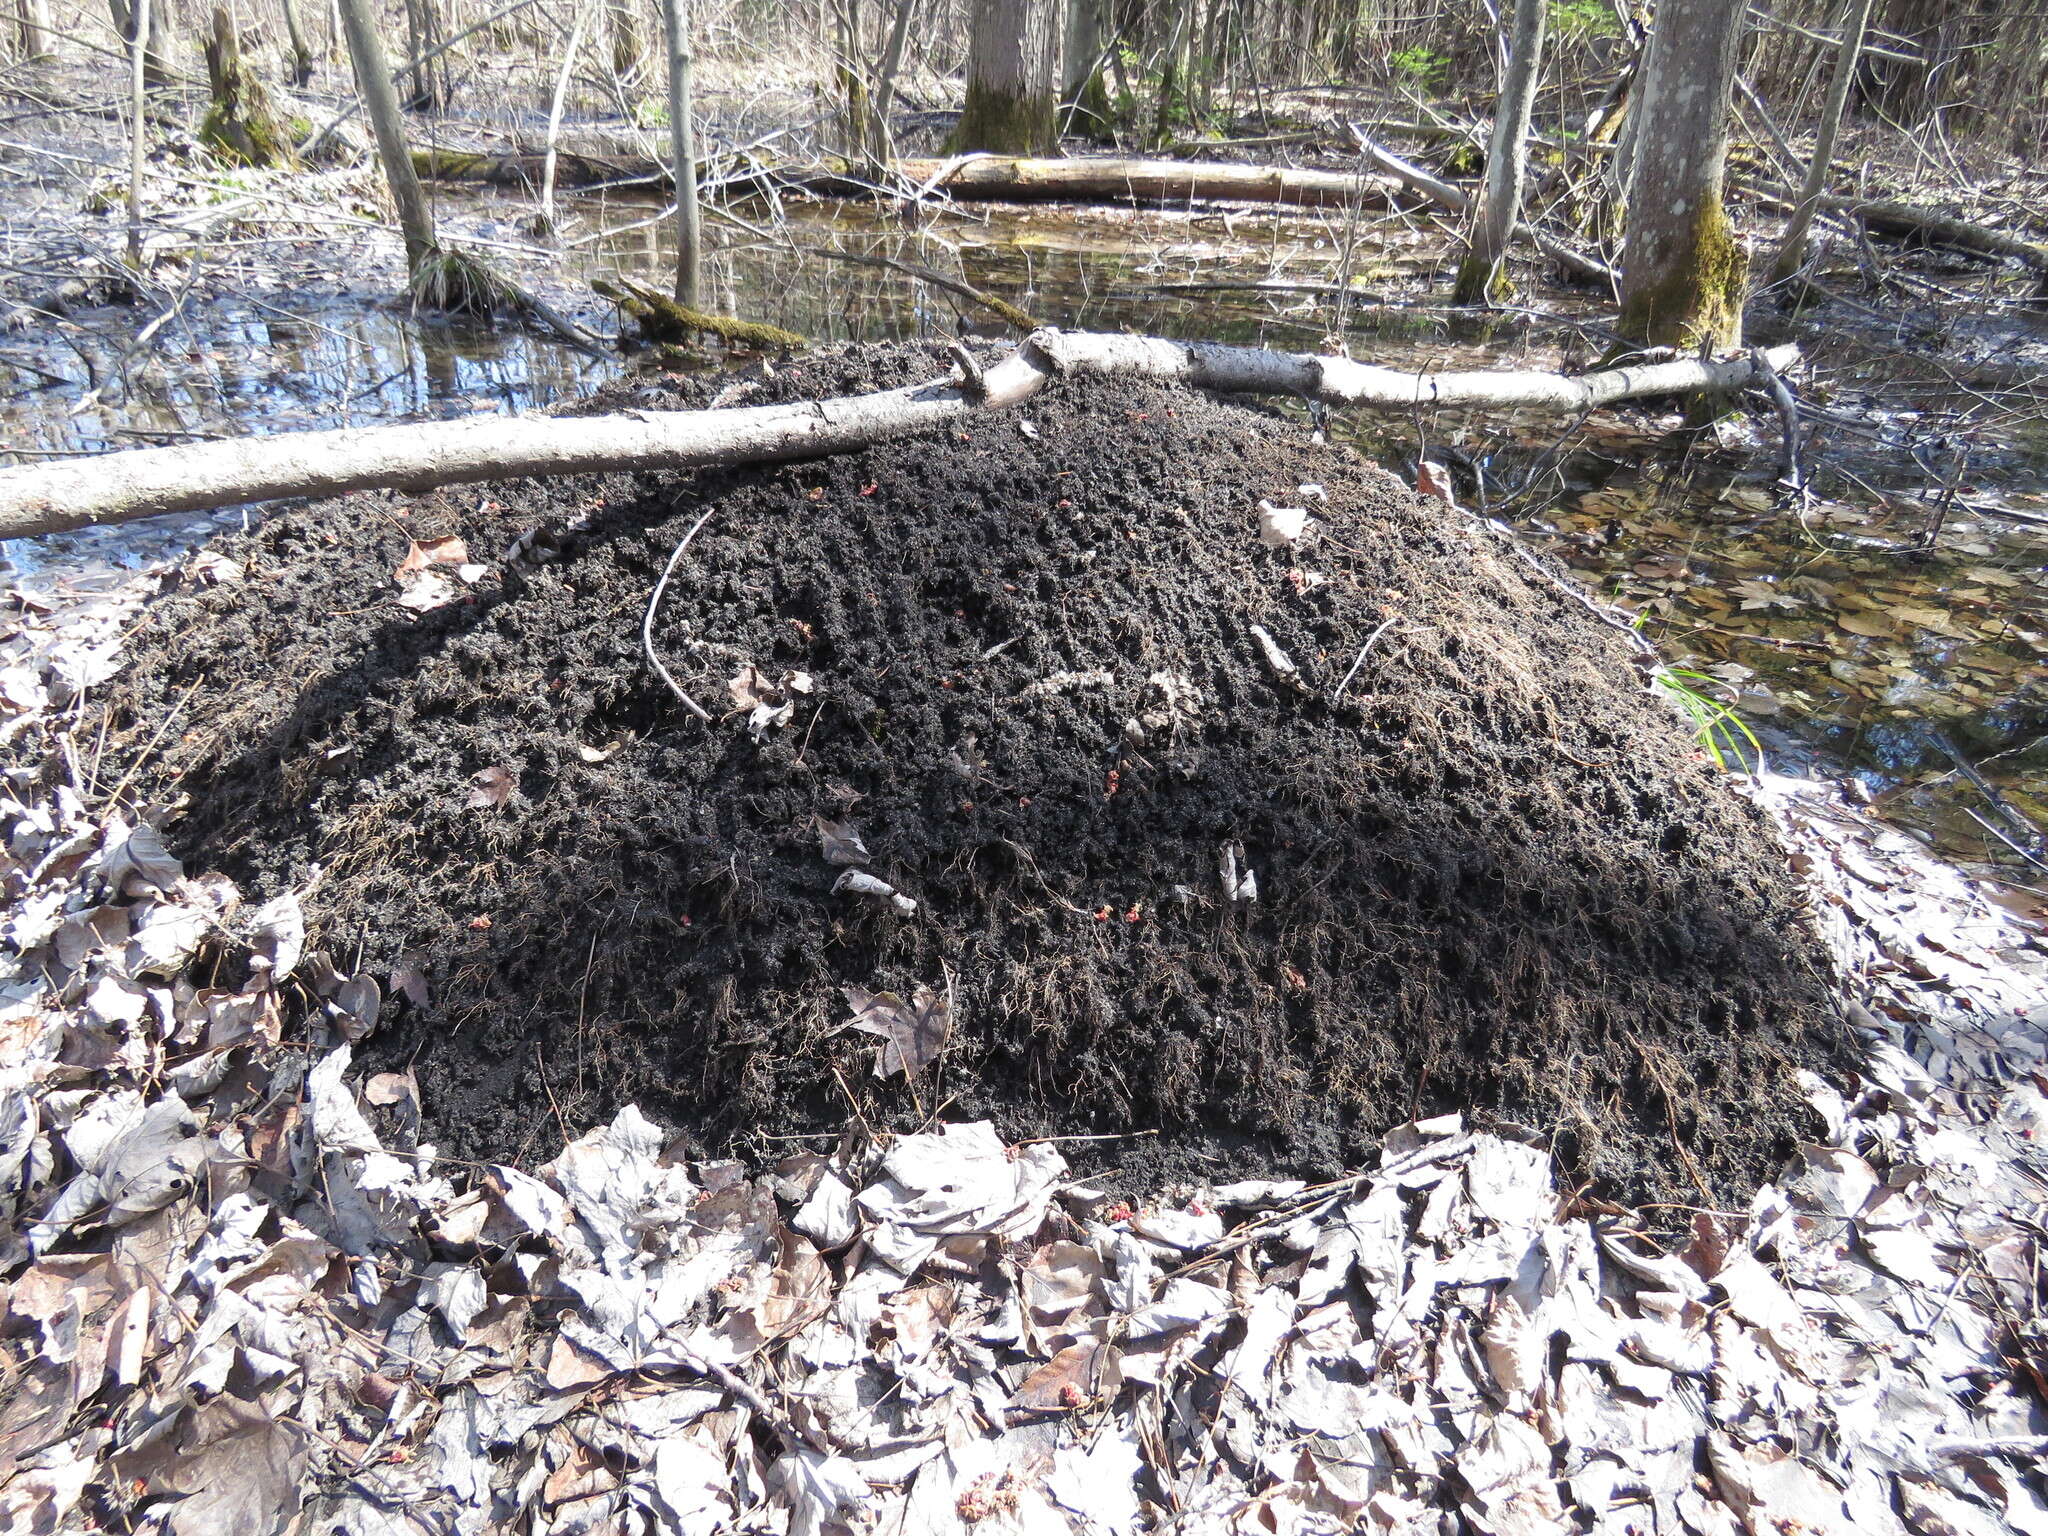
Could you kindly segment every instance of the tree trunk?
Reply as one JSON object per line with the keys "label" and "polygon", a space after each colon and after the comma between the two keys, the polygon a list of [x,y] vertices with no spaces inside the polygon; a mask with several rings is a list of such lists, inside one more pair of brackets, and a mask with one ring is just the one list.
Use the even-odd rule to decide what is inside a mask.
{"label": "tree trunk", "polygon": [[385,49],[369,9],[369,0],[337,0],[338,10],[366,112],[370,118],[384,172],[398,214],[409,270],[416,273],[437,250],[433,221],[405,139],[404,124]]}
{"label": "tree trunk", "polygon": [[1692,0],[1661,6],[1650,44],[1640,98],[1626,224],[1619,328],[1624,335],[1650,344],[1723,348],[1739,345],[1747,261],[1727,219],[1722,198],[1730,104],[1746,0]]}
{"label": "tree trunk", "polygon": [[1066,114],[1063,131],[1099,136],[1107,131],[1111,117],[1108,93],[1103,72],[1106,29],[1105,0],[1067,0],[1064,52],[1065,63],[1062,99]]}
{"label": "tree trunk", "polygon": [[145,165],[146,136],[147,38],[152,0],[135,0],[129,15],[131,38],[130,110],[131,114],[130,173],[127,201],[127,261],[131,267],[140,270],[142,263],[142,187]]}
{"label": "tree trunk", "polygon": [[146,86],[158,88],[171,82],[168,59],[169,35],[166,0],[130,5],[127,0],[108,0],[117,33],[132,49],[138,38],[138,27],[143,44],[141,52],[143,81]]}
{"label": "tree trunk", "polygon": [[609,51],[613,73],[622,81],[630,80],[638,74],[644,55],[644,47],[637,17],[629,0],[606,0],[606,14],[609,31]]}
{"label": "tree trunk", "polygon": [[908,29],[919,0],[897,0],[890,30],[876,75],[873,108],[880,155],[885,160],[894,157],[894,143],[890,120],[897,80],[907,45]]}
{"label": "tree trunk", "polygon": [[973,0],[967,84],[962,116],[947,143],[947,153],[986,152],[1017,155],[1048,154],[1056,151],[1058,55],[1063,11],[1053,0]]}
{"label": "tree trunk", "polygon": [[1043,200],[1137,200],[1177,205],[1206,200],[1230,200],[1314,207],[1393,206],[1392,179],[1339,172],[1214,162],[1098,157],[1047,159],[992,157],[954,163],[924,160],[899,160],[894,168],[903,176],[921,184],[935,176],[950,196],[964,200],[1038,201]]}
{"label": "tree trunk", "polygon": [[1527,145],[1539,72],[1549,0],[1517,0],[1511,42],[1489,148],[1485,188],[1475,210],[1468,251],[1461,265],[1453,301],[1465,306],[1508,297],[1503,259],[1521,213],[1527,182]]}
{"label": "tree trunk", "polygon": [[545,233],[552,234],[556,226],[554,195],[556,183],[557,143],[566,98],[590,9],[586,0],[579,0],[568,36],[563,46],[563,55],[551,94],[540,196],[540,220]]}
{"label": "tree trunk", "polygon": [[311,78],[314,64],[314,56],[306,41],[295,0],[280,0],[284,20],[289,41],[289,60],[288,79],[294,89],[303,88]]}
{"label": "tree trunk", "polygon": [[870,83],[862,51],[863,25],[859,0],[835,0],[832,6],[837,37],[833,62],[833,76],[838,89],[844,120],[847,157],[863,167],[865,175],[878,176],[885,156],[876,132]]}
{"label": "tree trunk", "polygon": [[1770,273],[1771,284],[1781,284],[1797,273],[1805,259],[1808,234],[1823,195],[1848,97],[1859,68],[1874,0],[1855,0],[1841,48],[1837,51],[1835,67],[1801,197],[1789,221]]}
{"label": "tree trunk", "polygon": [[226,164],[262,168],[290,164],[294,156],[290,130],[277,112],[265,87],[244,60],[227,10],[216,5],[204,53],[211,99],[199,129],[199,140]]}
{"label": "tree trunk", "polygon": [[[1136,377],[1220,392],[1273,394],[1400,413],[1436,405],[1582,412],[1627,399],[1694,391],[1727,392],[1757,381],[1763,374],[1750,356],[1714,362],[1690,359],[1570,377],[1540,372],[1490,372],[1419,375],[1328,357],[1144,337],[1040,331],[1004,361],[968,380],[934,380],[890,391],[835,400],[707,411],[643,412],[611,416],[490,418],[271,435],[176,447],[136,450],[0,470],[0,539],[20,538],[174,512],[391,486],[416,488],[536,475],[655,469],[814,458],[939,428],[969,413],[1019,404],[1061,373]],[[1786,345],[1764,355],[1781,372],[1798,361],[1799,349]]]}
{"label": "tree trunk", "polygon": [[674,293],[677,301],[690,309],[700,308],[701,247],[695,145],[691,115],[693,98],[693,46],[689,0],[662,0],[669,63],[668,88],[673,175],[675,185],[677,254]]}
{"label": "tree trunk", "polygon": [[52,32],[47,0],[16,0],[16,15],[21,59],[25,61],[48,57],[52,52]]}

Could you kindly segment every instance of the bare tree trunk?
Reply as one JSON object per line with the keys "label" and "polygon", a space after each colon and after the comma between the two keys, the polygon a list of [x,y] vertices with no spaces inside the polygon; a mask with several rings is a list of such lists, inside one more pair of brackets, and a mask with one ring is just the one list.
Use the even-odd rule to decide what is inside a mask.
{"label": "bare tree trunk", "polygon": [[294,0],[280,0],[283,17],[289,41],[290,63],[288,74],[289,81],[294,89],[305,87],[313,72],[314,56],[306,41],[302,26]]}
{"label": "bare tree trunk", "polygon": [[1485,188],[1476,205],[1468,251],[1459,269],[1454,302],[1468,305],[1508,296],[1502,260],[1521,215],[1527,180],[1527,147],[1545,32],[1548,0],[1517,0],[1511,41],[1489,147]]}
{"label": "bare tree trunk", "polygon": [[155,0],[154,4],[129,4],[127,0],[108,0],[118,36],[132,45],[140,42],[144,84],[151,87],[159,87],[170,83],[170,71],[168,62],[169,26],[166,14],[168,0]]}
{"label": "bare tree trunk", "polygon": [[630,0],[606,0],[606,14],[609,31],[609,50],[613,72],[622,82],[636,76],[644,60],[644,46],[639,24]]}
{"label": "bare tree trunk", "polygon": [[385,176],[398,214],[409,270],[415,272],[438,250],[433,221],[407,145],[402,114],[393,84],[387,55],[366,0],[337,0],[337,6],[367,114],[370,118]]}
{"label": "bare tree trunk", "polygon": [[1047,154],[1056,151],[1058,57],[1064,10],[1052,0],[973,0],[967,86],[962,115],[946,146],[949,153]]}
{"label": "bare tree trunk", "polygon": [[1627,213],[1619,329],[1625,335],[1648,343],[1721,348],[1739,344],[1747,262],[1727,219],[1722,197],[1732,91],[1746,0],[1689,0],[1660,7],[1644,70]]}
{"label": "bare tree trunk", "polygon": [[1859,68],[1874,0],[1855,0],[1841,48],[1837,52],[1835,67],[1799,204],[1790,218],[1769,275],[1772,285],[1783,283],[1798,271],[1804,261],[1808,235],[1826,185],[1847,100]]}
{"label": "bare tree trunk", "polygon": [[130,161],[130,178],[127,201],[127,237],[126,254],[129,265],[139,271],[142,265],[142,188],[145,160],[147,122],[146,115],[147,59],[148,55],[147,36],[152,0],[135,0],[129,19],[132,23],[130,97],[131,124]]}
{"label": "bare tree trunk", "polygon": [[[1136,336],[1040,331],[1004,360],[971,379],[936,379],[881,393],[785,405],[580,417],[488,418],[295,433],[115,453],[0,470],[0,539],[20,538],[171,512],[201,510],[285,497],[333,495],[380,486],[426,487],[537,475],[686,467],[812,458],[934,430],[973,413],[1018,404],[1064,374],[1141,378],[1221,392],[1276,394],[1404,414],[1435,405],[1583,412],[1631,398],[1698,391],[1728,392],[1765,376],[1752,355],[1711,362],[1687,359],[1571,377],[1534,371],[1415,374],[1328,357]],[[1797,363],[1799,348],[1786,345],[1763,355],[1780,372]]]}
{"label": "bare tree trunk", "polygon": [[556,224],[554,200],[558,138],[563,110],[576,59],[589,13],[589,5],[578,3],[551,95],[540,198],[540,218],[546,232],[552,234]]}
{"label": "bare tree trunk", "polygon": [[230,164],[258,167],[285,165],[293,161],[293,144],[290,129],[278,113],[265,86],[241,54],[239,41],[227,11],[217,4],[213,12],[211,36],[203,46],[211,99],[199,131],[199,140],[217,156]]}
{"label": "bare tree trunk", "polygon": [[906,49],[909,26],[919,0],[896,0],[895,10],[883,55],[876,74],[873,102],[873,114],[882,158],[887,159],[894,157],[894,142],[889,120],[897,81]]}
{"label": "bare tree trunk", "polygon": [[669,58],[668,97],[676,207],[677,254],[674,293],[677,301],[690,309],[700,308],[701,244],[696,159],[692,121],[693,99],[693,49],[689,0],[661,0]]}
{"label": "bare tree trunk", "polygon": [[874,121],[872,93],[863,52],[862,38],[864,29],[859,0],[835,0],[832,7],[836,38],[832,75],[838,87],[844,115],[846,151],[849,159],[860,165],[868,176],[876,179],[885,155],[879,144]]}
{"label": "bare tree trunk", "polygon": [[46,57],[53,52],[51,41],[52,35],[47,0],[17,0],[16,9],[21,59],[28,60]]}

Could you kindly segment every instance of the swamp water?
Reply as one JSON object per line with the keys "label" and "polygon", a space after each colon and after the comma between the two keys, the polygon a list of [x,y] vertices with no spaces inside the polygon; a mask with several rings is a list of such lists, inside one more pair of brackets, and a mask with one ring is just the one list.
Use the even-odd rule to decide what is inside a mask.
{"label": "swamp water", "polygon": [[[1834,312],[1771,324],[1820,363],[1822,421],[1808,424],[1812,493],[1802,507],[1779,488],[1776,424],[1732,421],[1706,436],[1676,437],[1676,419],[1332,418],[1328,428],[1405,475],[1421,455],[1447,464],[1467,505],[1504,517],[1579,573],[1590,589],[1641,614],[1645,633],[1708,694],[1729,700],[1778,766],[1854,772],[1887,812],[1955,858],[2040,883],[2011,844],[2048,820],[2048,442],[2026,399],[2048,362],[2043,330],[1986,305],[1967,314]],[[1291,214],[1057,209],[946,210],[910,227],[862,205],[789,200],[742,228],[718,221],[706,287],[709,306],[829,341],[911,340],[1009,328],[911,276],[818,255],[819,249],[889,257],[942,271],[1061,325],[1314,350],[1340,332],[1353,356],[1414,369],[1591,366],[1609,345],[1596,306],[1477,319],[1430,308],[1443,252],[1400,221],[1333,222]],[[22,335],[1,351],[0,445],[13,460],[250,433],[531,408],[582,395],[629,368],[505,328],[421,319],[333,291],[220,293],[174,317],[144,358],[117,368],[127,317],[94,311],[74,335]],[[31,590],[104,582],[244,522],[238,511],[7,545],[0,579]],[[587,198],[563,242],[575,298],[588,277],[613,271],[660,283],[669,269],[668,229],[656,206]],[[508,234],[508,199],[451,199],[455,231]],[[1750,743],[1732,726],[1721,740],[1746,760]],[[586,304],[581,318],[605,330],[609,315]],[[1977,766],[1982,784],[1956,770],[1954,754]],[[1333,284],[1353,281],[1341,317]]]}

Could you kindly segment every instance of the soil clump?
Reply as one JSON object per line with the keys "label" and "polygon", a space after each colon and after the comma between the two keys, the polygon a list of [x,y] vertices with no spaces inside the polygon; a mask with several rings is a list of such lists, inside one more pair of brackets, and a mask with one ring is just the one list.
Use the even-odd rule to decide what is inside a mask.
{"label": "soil clump", "polygon": [[[255,898],[300,888],[316,946],[387,984],[382,1021],[357,1060],[419,1076],[432,1139],[444,1154],[533,1162],[631,1099],[677,1127],[691,1153],[780,1153],[859,1114],[877,1129],[987,1116],[1011,1136],[1156,1132],[1065,1149],[1121,1188],[1270,1171],[1319,1178],[1360,1160],[1389,1125],[1451,1108],[1543,1138],[1575,1177],[1616,1198],[1726,1205],[1772,1174],[1809,1124],[1794,1073],[1850,1060],[1824,957],[1775,837],[1646,688],[1628,640],[1519,558],[1506,539],[1274,413],[1151,385],[1079,380],[959,430],[811,463],[353,497],[289,511],[214,549],[242,573],[210,586],[195,571],[149,610],[109,704],[108,758],[151,799],[186,798],[163,830],[187,868],[221,870]],[[936,349],[900,346],[817,356],[739,386],[748,405],[890,387],[944,371]],[[851,1028],[847,987],[952,1000],[944,1053],[913,1080],[875,1075],[878,1040]],[[455,598],[416,612],[393,576],[410,548],[457,536],[480,572],[437,566]],[[707,508],[712,515],[678,562],[655,628],[660,656],[714,720],[691,717],[640,655],[642,612],[677,542]],[[583,409],[699,406],[731,380],[674,380],[612,390]],[[1311,512],[1299,544],[1261,542],[1259,500]],[[916,910],[833,889],[849,866],[892,885]],[[866,855],[835,866],[823,822],[857,833]],[[1257,899],[1230,899],[1222,869],[1254,876]]]}

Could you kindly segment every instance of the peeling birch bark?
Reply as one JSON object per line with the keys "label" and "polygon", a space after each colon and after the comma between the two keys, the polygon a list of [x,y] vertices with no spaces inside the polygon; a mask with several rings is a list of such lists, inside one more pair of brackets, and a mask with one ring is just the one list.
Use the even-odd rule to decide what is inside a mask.
{"label": "peeling birch bark", "polygon": [[[557,474],[669,469],[815,458],[933,430],[967,416],[1017,405],[1062,373],[1119,375],[1227,393],[1286,394],[1339,406],[1388,411],[1444,406],[1581,412],[1637,397],[1739,390],[1762,377],[1749,355],[1704,361],[1694,358],[1611,369],[1576,377],[1537,372],[1408,373],[1335,358],[1133,336],[1048,331],[1036,331],[1016,353],[966,381],[955,375],[885,392],[827,400],[708,411],[649,412],[593,417],[502,417],[309,432],[127,451],[0,470],[0,539],[28,537],[170,513],[381,488],[409,489]],[[1798,362],[1798,348],[1786,345],[1762,355],[1781,373]]]}

